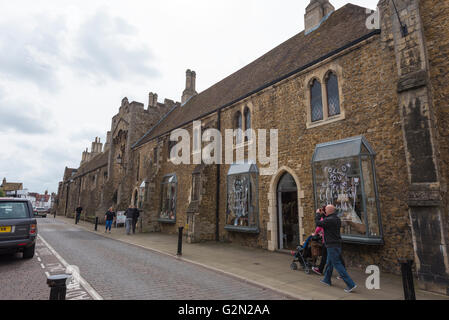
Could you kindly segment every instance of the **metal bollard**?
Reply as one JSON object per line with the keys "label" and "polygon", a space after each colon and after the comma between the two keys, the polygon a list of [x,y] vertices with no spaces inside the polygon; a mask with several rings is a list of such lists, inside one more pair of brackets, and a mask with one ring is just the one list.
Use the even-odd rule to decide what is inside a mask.
{"label": "metal bollard", "polygon": [[402,279],[403,283],[404,293],[404,299],[407,300],[416,300],[413,275],[412,270],[412,266],[414,262],[413,260],[405,259],[400,259],[398,260],[401,266]]}
{"label": "metal bollard", "polygon": [[180,256],[182,255],[182,245],[183,231],[184,227],[179,227],[178,240],[178,250],[177,255]]}
{"label": "metal bollard", "polygon": [[95,231],[97,231],[99,218],[97,217],[96,216],[95,223]]}
{"label": "metal bollard", "polygon": [[61,275],[53,275],[48,277],[47,279],[47,283],[50,288],[51,288],[50,293],[50,300],[65,300],[66,298],[67,282],[71,280],[71,275],[63,274]]}

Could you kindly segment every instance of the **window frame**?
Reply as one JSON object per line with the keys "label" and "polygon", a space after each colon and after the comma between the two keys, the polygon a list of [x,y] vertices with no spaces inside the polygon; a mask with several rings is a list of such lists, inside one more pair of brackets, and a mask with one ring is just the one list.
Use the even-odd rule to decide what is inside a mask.
{"label": "window frame", "polygon": [[[319,207],[317,192],[317,181],[316,164],[328,161],[337,160],[352,159],[357,158],[359,167],[359,173],[361,190],[363,214],[366,228],[365,235],[345,234],[341,235],[343,242],[348,243],[374,245],[384,245],[382,220],[377,181],[377,176],[375,166],[375,158],[376,154],[364,136],[360,136],[321,144],[316,146],[312,159],[312,167],[313,187],[315,208]],[[365,191],[365,181],[369,178],[364,176],[362,164],[362,157],[369,159],[375,198],[377,218],[377,223],[379,230],[379,236],[370,236],[370,232],[367,205],[367,197]],[[320,148],[332,147],[344,143],[350,143],[355,142],[360,143],[360,150],[357,154],[353,154],[346,156],[332,157],[323,160],[315,161]],[[366,153],[364,150],[363,145],[365,147]]]}
{"label": "window frame", "polygon": [[[159,208],[158,217],[157,221],[162,223],[171,224],[176,224],[177,216],[176,207],[177,209],[178,182],[177,175],[174,173],[170,174],[168,174],[163,177],[161,184],[160,204]],[[171,198],[169,202],[174,201],[173,214],[174,212],[174,219],[164,218],[161,217],[163,207],[164,195],[164,186],[168,184],[170,188],[170,184],[174,184],[174,197],[172,193],[171,195],[173,198]],[[170,177],[174,177],[174,181],[170,181]]]}
{"label": "window frame", "polygon": [[[342,87],[344,82],[342,76],[342,69],[338,64],[332,63],[330,66],[322,67],[310,73],[310,75],[305,78],[305,87],[304,104],[306,107],[307,122],[306,123],[306,129],[311,129],[323,125],[343,120],[345,119],[344,96],[343,97]],[[336,76],[338,86],[337,90],[338,94],[340,113],[329,117],[329,113],[327,80],[329,74],[332,74]],[[323,112],[323,119],[312,122],[312,107],[311,100],[312,96],[311,91],[311,87],[314,80],[318,80],[321,85],[322,108]]]}

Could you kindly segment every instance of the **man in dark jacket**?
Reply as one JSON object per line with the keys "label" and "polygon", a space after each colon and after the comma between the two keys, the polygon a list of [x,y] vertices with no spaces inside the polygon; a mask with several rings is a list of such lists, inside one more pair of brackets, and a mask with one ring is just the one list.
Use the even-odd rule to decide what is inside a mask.
{"label": "man in dark jacket", "polygon": [[135,229],[137,221],[137,219],[139,215],[139,211],[132,205],[130,205],[128,209],[127,209],[125,213],[126,217],[126,224],[125,222],[126,227],[126,231],[127,235],[130,235],[132,227],[134,235],[135,233]]}
{"label": "man in dark jacket", "polygon": [[132,222],[132,229],[134,235],[135,233],[136,227],[138,219],[140,215],[139,209],[138,209],[134,207],[134,214]]}
{"label": "man in dark jacket", "polygon": [[341,236],[340,232],[341,226],[341,219],[335,214],[336,208],[332,205],[327,205],[325,213],[326,217],[321,222],[317,216],[316,221],[317,227],[322,227],[324,230],[324,240],[327,251],[327,266],[324,279],[320,281],[328,286],[332,285],[331,280],[334,266],[348,287],[344,291],[350,294],[357,286],[348,274],[341,260]]}
{"label": "man in dark jacket", "polygon": [[80,219],[81,214],[83,209],[81,206],[79,206],[74,210],[76,211],[76,215],[75,224],[79,224],[78,223]]}

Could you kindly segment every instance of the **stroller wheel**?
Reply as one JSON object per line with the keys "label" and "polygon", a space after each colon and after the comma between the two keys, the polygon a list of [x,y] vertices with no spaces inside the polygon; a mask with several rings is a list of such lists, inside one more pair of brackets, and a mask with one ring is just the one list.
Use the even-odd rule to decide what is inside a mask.
{"label": "stroller wheel", "polygon": [[296,263],[294,262],[292,262],[290,266],[291,270],[298,270],[298,267]]}

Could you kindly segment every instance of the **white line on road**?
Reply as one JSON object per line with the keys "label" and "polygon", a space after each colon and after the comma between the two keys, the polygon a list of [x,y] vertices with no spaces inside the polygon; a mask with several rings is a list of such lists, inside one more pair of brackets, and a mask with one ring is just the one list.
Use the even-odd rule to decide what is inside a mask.
{"label": "white line on road", "polygon": [[42,263],[40,264],[42,269],[45,269],[45,265]]}
{"label": "white line on road", "polygon": [[[83,278],[79,275],[79,282],[85,289],[93,299],[98,300],[103,300],[102,296],[98,294],[95,289],[93,289],[91,285]],[[44,240],[44,239],[41,235],[37,235],[40,239],[60,262],[66,269],[69,265],[53,248],[48,242]]]}
{"label": "white line on road", "polygon": [[40,263],[42,261],[41,258],[37,257],[37,259]]}

